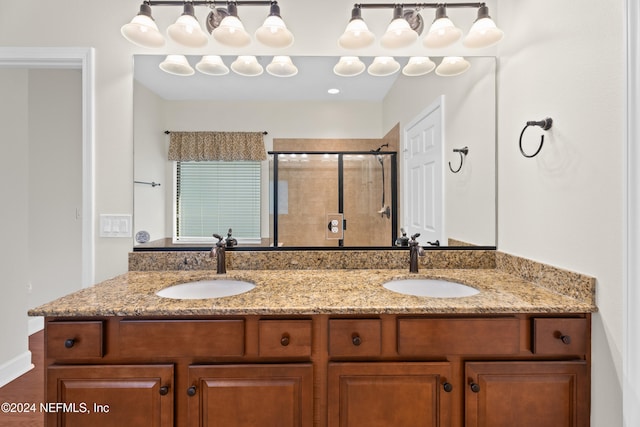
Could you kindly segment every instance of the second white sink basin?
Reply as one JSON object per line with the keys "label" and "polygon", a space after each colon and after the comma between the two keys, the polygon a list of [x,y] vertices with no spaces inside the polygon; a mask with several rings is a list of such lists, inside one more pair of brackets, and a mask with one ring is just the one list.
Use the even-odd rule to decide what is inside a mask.
{"label": "second white sink basin", "polygon": [[213,279],[211,280],[204,280],[180,284],[168,287],[156,292],[156,295],[166,298],[181,299],[203,299],[224,297],[238,295],[250,291],[256,286],[251,283],[237,280],[223,279]]}
{"label": "second white sink basin", "polygon": [[441,298],[454,298],[472,296],[478,294],[479,290],[463,284],[440,279],[401,279],[388,282],[383,285],[386,289],[399,293],[408,295]]}

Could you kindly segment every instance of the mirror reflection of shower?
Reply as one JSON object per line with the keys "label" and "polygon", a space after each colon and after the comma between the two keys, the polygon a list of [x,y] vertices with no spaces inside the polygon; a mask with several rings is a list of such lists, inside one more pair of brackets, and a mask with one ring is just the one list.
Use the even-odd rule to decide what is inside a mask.
{"label": "mirror reflection of shower", "polygon": [[[381,209],[377,213],[383,217],[386,215],[387,218],[390,218],[391,212],[390,206],[386,205],[385,200],[385,196],[386,190],[385,181],[384,158],[381,154],[377,154],[376,157],[381,166],[382,170],[381,176],[382,178],[382,194]],[[387,147],[390,145],[386,143],[380,146],[375,150],[371,150],[374,152],[379,153],[383,147]]]}
{"label": "mirror reflection of shower", "polygon": [[270,152],[270,212],[272,245],[291,247],[322,246],[377,247],[392,246],[397,238],[397,176],[396,153],[383,151],[386,144],[376,150],[366,151],[303,152]]}

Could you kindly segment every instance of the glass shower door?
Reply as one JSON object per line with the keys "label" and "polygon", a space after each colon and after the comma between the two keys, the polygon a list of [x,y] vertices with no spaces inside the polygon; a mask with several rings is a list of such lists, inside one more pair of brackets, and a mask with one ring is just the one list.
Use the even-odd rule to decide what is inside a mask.
{"label": "glass shower door", "polygon": [[395,154],[370,152],[358,153],[341,152],[337,153],[270,153],[272,165],[270,175],[272,183],[277,182],[271,189],[273,243],[285,247],[335,247],[342,246],[357,247],[392,246],[395,239],[397,226],[396,213],[396,179]]}

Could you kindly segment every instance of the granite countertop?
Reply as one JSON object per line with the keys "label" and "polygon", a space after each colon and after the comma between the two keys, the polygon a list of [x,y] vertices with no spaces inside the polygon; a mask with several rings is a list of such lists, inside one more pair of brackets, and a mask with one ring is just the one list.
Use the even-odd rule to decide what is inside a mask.
{"label": "granite countertop", "polygon": [[[582,297],[550,289],[496,269],[430,269],[412,275],[406,270],[386,269],[330,270],[233,270],[221,276],[211,271],[132,271],[40,306],[29,311],[30,316],[155,316],[222,315],[254,315],[365,314],[446,314],[521,313],[584,313],[597,311],[594,300],[588,296]],[[159,290],[178,283],[217,278],[235,279],[252,282],[256,285],[254,289],[241,295],[211,299],[189,300],[167,299],[154,294]],[[481,290],[477,295],[459,298],[436,298],[402,295],[383,288],[382,283],[398,278],[442,278],[466,284]]]}

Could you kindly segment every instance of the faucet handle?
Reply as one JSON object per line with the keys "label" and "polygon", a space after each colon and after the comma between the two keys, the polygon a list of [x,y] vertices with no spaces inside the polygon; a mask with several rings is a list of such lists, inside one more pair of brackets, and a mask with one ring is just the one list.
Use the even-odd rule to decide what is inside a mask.
{"label": "faucet handle", "polygon": [[412,242],[413,241],[415,242],[418,236],[419,238],[420,234],[421,233],[417,233],[413,234],[410,238]]}
{"label": "faucet handle", "polygon": [[218,239],[218,242],[216,243],[216,247],[222,247],[224,246],[223,237],[220,235],[214,232],[212,236]]}

